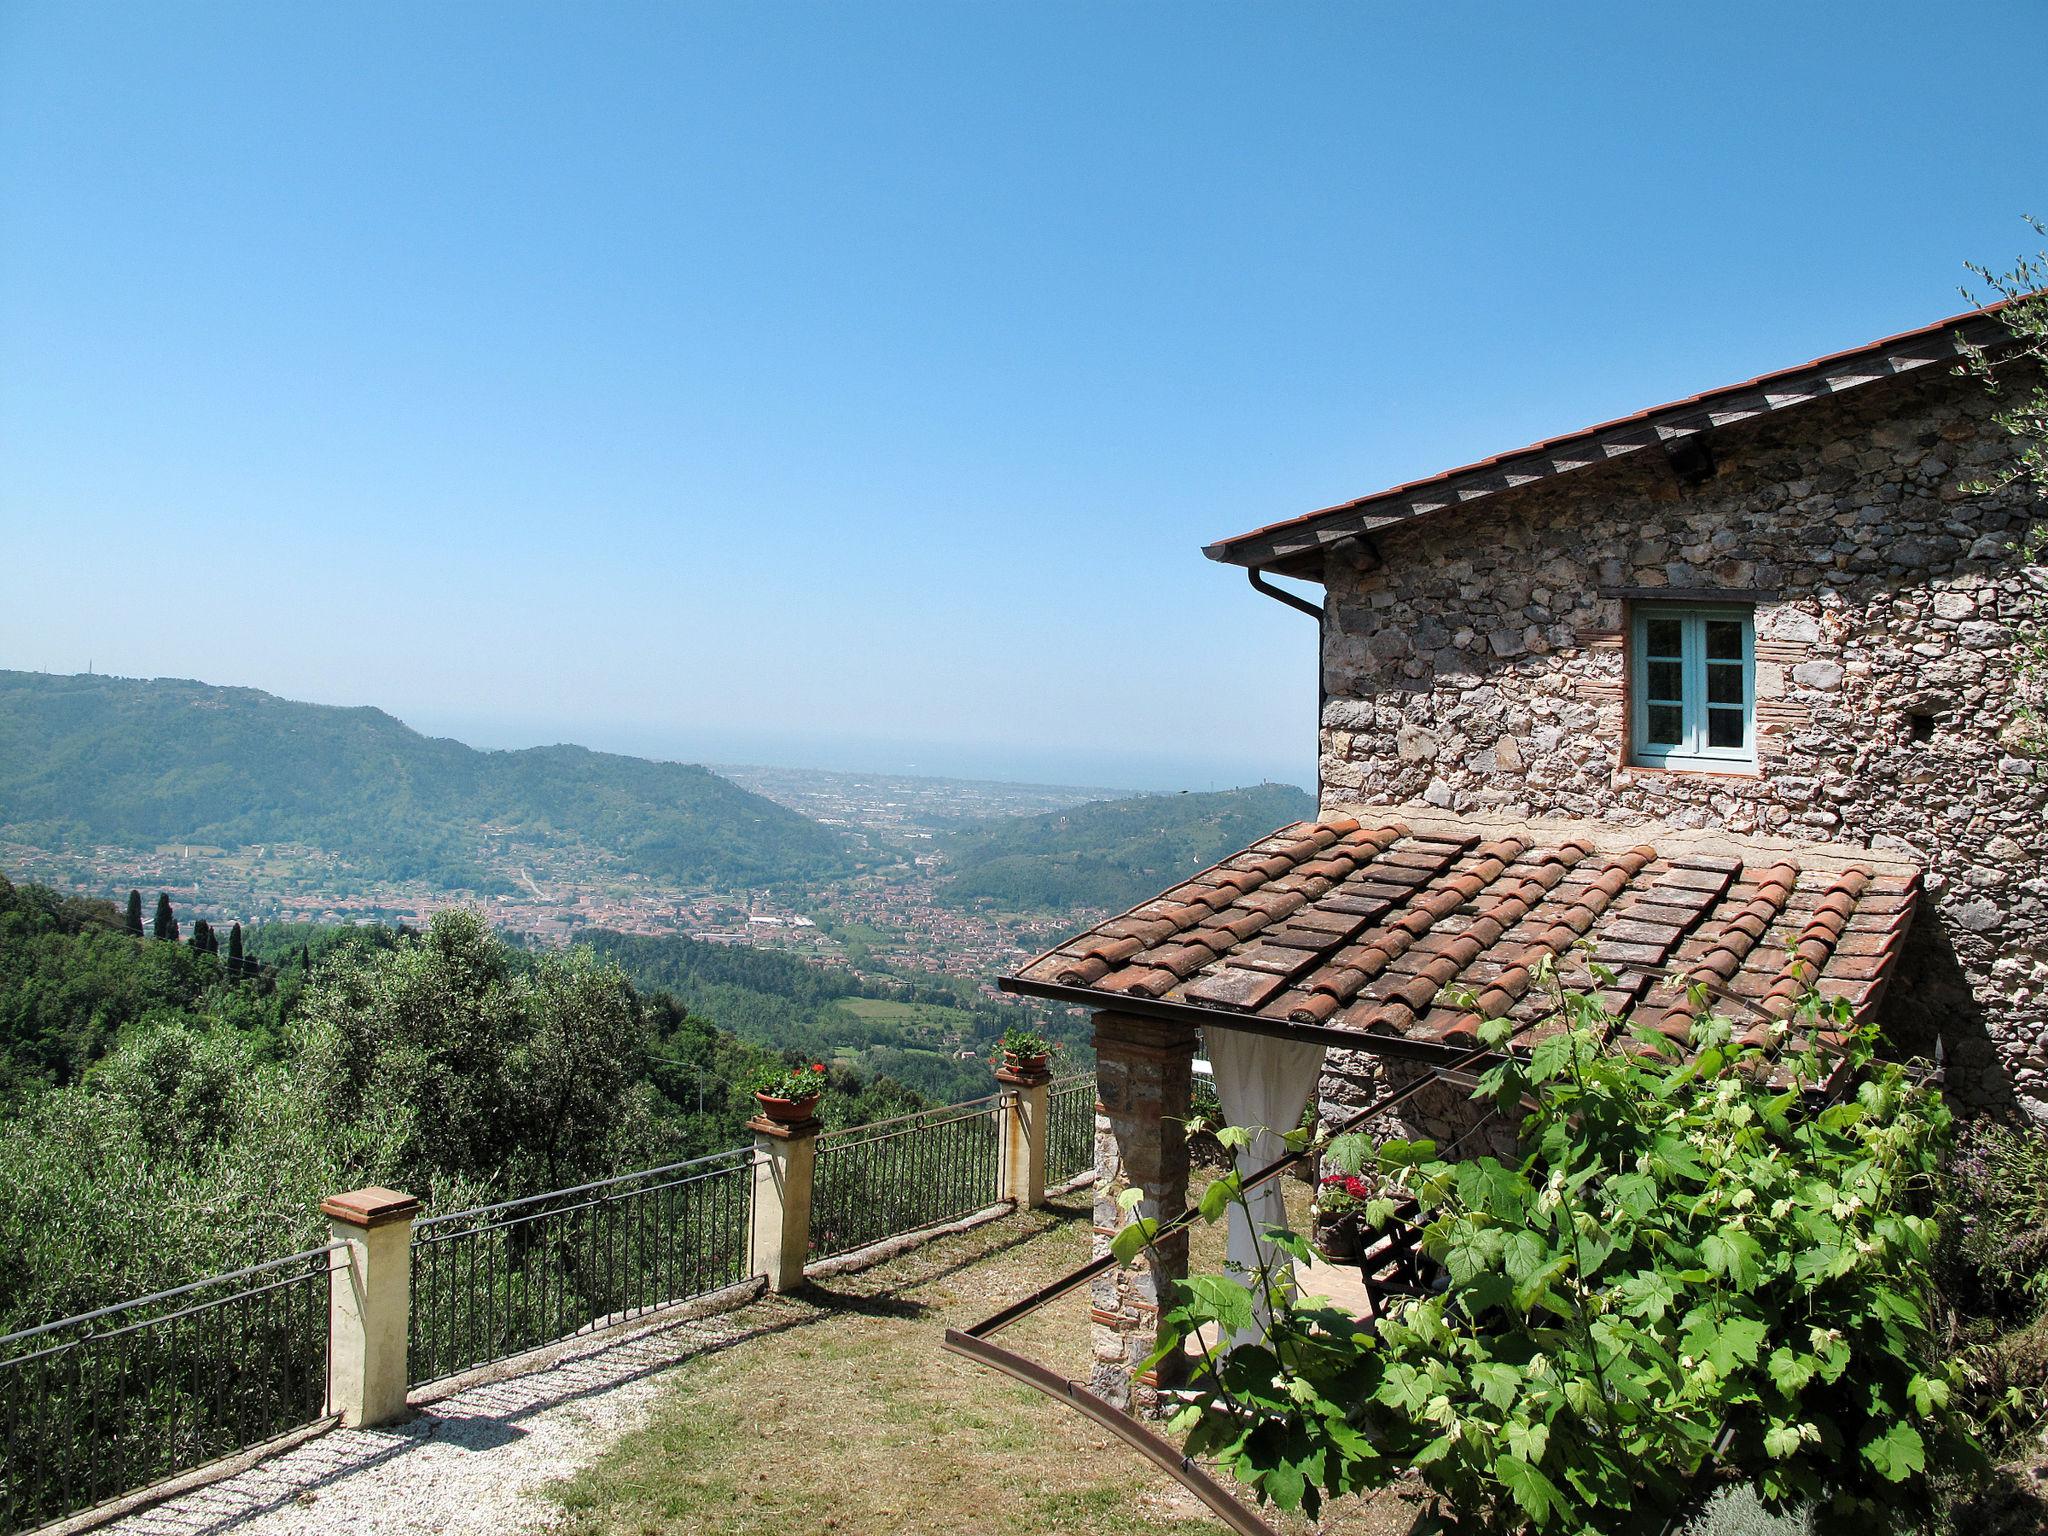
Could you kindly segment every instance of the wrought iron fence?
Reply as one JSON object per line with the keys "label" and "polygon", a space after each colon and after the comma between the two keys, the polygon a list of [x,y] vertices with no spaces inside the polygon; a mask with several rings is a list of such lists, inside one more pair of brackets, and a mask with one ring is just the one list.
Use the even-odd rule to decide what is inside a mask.
{"label": "wrought iron fence", "polygon": [[1094,1105],[1096,1101],[1096,1086],[1093,1072],[1058,1078],[1049,1087],[1047,1118],[1047,1183],[1063,1184],[1092,1169],[1096,1162]]}
{"label": "wrought iron fence", "polygon": [[342,1245],[328,1245],[0,1338],[0,1533],[24,1530],[104,1502],[316,1421],[328,1413],[329,1272]]}
{"label": "wrought iron fence", "polygon": [[820,1136],[816,1152],[810,1250],[814,1258],[827,1257],[985,1209],[1000,1200],[999,1105],[1010,1096],[1001,1094]]}
{"label": "wrought iron fence", "polygon": [[410,1279],[409,1376],[413,1385],[507,1358],[595,1326],[619,1322],[735,1284],[751,1274],[749,1245],[754,1149],[745,1148],[543,1194],[419,1220],[413,1227]]}

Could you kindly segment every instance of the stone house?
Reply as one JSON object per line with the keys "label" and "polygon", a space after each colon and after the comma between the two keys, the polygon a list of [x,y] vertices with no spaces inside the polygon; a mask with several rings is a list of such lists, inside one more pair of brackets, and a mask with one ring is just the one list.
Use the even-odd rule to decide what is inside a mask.
{"label": "stone house", "polygon": [[[1215,1063],[1226,1112],[1241,1123],[1290,1125],[1313,1093],[1329,1118],[1470,1051],[1480,1015],[1539,1016],[1529,977],[1542,952],[1569,966],[1584,948],[1619,975],[1609,1006],[1682,1038],[1692,1021],[1681,980],[1699,983],[1762,1031],[1810,984],[1882,1023],[1902,1050],[1945,1048],[1953,1092],[1969,1103],[2048,1118],[2048,769],[2017,745],[2023,619],[2042,610],[2043,587],[2013,549],[2044,509],[2024,485],[1981,492],[2012,460],[1981,384],[1956,372],[1963,342],[1995,347],[2005,335],[1994,313],[1978,311],[1221,541],[1205,551],[1318,620],[1321,646],[1320,813],[1038,958],[1004,985],[1097,1009],[1099,1162],[1169,1210],[1185,1198],[1185,1154],[1175,1133],[1198,1031]],[[1097,1386],[1122,1400],[1150,1329],[1154,1278],[1142,1272],[1105,1275],[1095,1296]],[[1456,1085],[1416,1081],[1391,1128],[1454,1133],[1462,1097]],[[1269,584],[1273,574],[1321,583],[1320,607]]]}

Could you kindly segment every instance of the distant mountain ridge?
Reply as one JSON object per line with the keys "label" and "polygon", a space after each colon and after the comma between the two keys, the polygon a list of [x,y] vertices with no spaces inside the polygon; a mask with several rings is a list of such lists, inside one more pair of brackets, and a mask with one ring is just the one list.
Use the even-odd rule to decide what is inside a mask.
{"label": "distant mountain ridge", "polygon": [[753,886],[808,881],[845,871],[854,858],[845,836],[696,766],[620,756],[567,745],[483,752],[452,740],[426,737],[380,709],[305,704],[251,689],[176,679],[145,680],[0,671],[0,837],[44,847],[297,844],[332,852],[367,877],[425,882],[446,889],[486,889],[504,882],[483,857],[488,847],[580,845],[637,873],[681,883]]}
{"label": "distant mountain ridge", "polygon": [[1297,786],[1270,783],[1224,791],[1145,795],[1080,805],[1064,810],[971,823],[937,840],[950,878],[939,899],[955,906],[984,905],[1010,911],[1064,912],[1086,907],[1126,908],[1251,843],[1276,827],[1315,814],[1315,799]]}

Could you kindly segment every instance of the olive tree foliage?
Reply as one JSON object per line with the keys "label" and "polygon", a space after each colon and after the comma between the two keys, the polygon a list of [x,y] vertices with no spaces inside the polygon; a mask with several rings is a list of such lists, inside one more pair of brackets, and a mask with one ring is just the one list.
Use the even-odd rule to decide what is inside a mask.
{"label": "olive tree foliage", "polygon": [[452,1181],[523,1193],[560,1187],[656,1150],[651,1090],[644,1081],[644,1022],[639,999],[617,968],[600,964],[585,950],[548,953],[529,965],[469,910],[438,913],[419,937],[390,951],[349,953],[328,970],[302,1006],[305,1041],[299,1066],[321,1101],[379,1145],[381,1162],[429,1180]]}
{"label": "olive tree foliage", "polygon": [[[1972,262],[1967,267],[1985,291],[1963,291],[1974,302],[2002,302],[1998,317],[2007,334],[2006,344],[1992,351],[1968,347],[1963,370],[1981,381],[1996,403],[1993,420],[2015,440],[2013,469],[2000,479],[1972,484],[1971,491],[1982,494],[2017,485],[2030,489],[2040,502],[2048,502],[2048,249],[2020,259],[2004,273]],[[2048,587],[2048,526],[2036,508],[2036,520],[2016,547],[2036,599],[2021,622],[2022,667],[2020,675],[2019,744],[2037,753],[2048,749],[2048,620],[2042,616]],[[2048,225],[2030,217],[2027,221],[2037,235],[2048,236]]]}
{"label": "olive tree foliage", "polygon": [[440,1209],[544,1190],[660,1160],[672,1149],[653,1121],[644,1074],[641,1003],[618,972],[579,950],[528,960],[491,934],[477,913],[450,910],[393,948],[351,947],[337,953],[314,981],[280,1048],[272,1053],[246,1032],[175,1016],[145,1016],[76,1084],[30,1096],[0,1129],[0,1331],[59,1318],[324,1242],[323,1196],[373,1182],[410,1190]]}

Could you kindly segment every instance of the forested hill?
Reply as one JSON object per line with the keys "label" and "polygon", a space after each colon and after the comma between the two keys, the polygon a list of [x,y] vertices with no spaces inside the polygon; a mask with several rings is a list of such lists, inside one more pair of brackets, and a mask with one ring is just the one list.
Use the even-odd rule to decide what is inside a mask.
{"label": "forested hill", "polygon": [[41,847],[300,844],[337,855],[364,878],[422,881],[447,889],[500,889],[519,847],[579,845],[648,877],[698,884],[767,885],[839,874],[851,860],[842,835],[698,767],[599,753],[571,745],[489,752],[422,735],[381,710],[300,704],[258,691],[173,679],[142,680],[0,671],[0,837]]}
{"label": "forested hill", "polygon": [[1234,852],[1281,825],[1314,814],[1313,797],[1293,785],[1263,784],[1229,791],[1146,796],[1091,803],[1063,811],[973,823],[939,840],[951,877],[940,898],[957,906],[982,903],[1008,910],[1068,911],[1085,907],[1121,908],[1137,904],[1180,878]]}
{"label": "forested hill", "polygon": [[988,1057],[1006,1026],[1035,1026],[1081,1061],[1087,1026],[1065,1010],[998,1002],[979,996],[973,984],[950,977],[864,978],[842,969],[821,967],[789,954],[742,945],[706,943],[679,936],[644,936],[593,930],[578,935],[601,959],[614,964],[641,990],[666,994],[744,1040],[820,1057],[872,1078],[892,1079],[939,1102],[959,1101],[988,1091]]}

